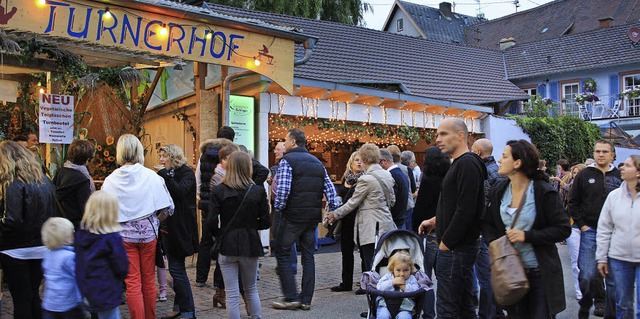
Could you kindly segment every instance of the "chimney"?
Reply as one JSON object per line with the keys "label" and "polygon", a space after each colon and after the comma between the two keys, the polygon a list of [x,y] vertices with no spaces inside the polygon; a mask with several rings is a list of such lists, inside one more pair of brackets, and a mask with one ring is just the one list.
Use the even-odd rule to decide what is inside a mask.
{"label": "chimney", "polygon": [[602,29],[611,27],[613,19],[612,17],[605,17],[598,19],[599,23],[599,28]]}
{"label": "chimney", "polygon": [[452,6],[451,3],[447,2],[441,2],[439,5],[439,10],[442,14],[444,16],[448,18],[451,17],[452,10]]}
{"label": "chimney", "polygon": [[510,37],[511,38],[504,38],[500,40],[499,44],[500,50],[504,52],[505,51],[510,48],[516,45],[516,42],[514,38]]}

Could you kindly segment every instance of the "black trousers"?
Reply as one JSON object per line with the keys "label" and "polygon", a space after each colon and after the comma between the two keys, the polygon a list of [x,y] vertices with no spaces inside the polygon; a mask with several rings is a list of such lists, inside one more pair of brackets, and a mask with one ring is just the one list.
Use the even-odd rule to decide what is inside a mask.
{"label": "black trousers", "polygon": [[0,254],[0,261],[13,300],[14,314],[14,319],[25,319],[42,318],[41,301],[39,294],[39,287],[43,278],[43,274],[41,266],[43,259],[22,260],[13,258],[4,254]]}

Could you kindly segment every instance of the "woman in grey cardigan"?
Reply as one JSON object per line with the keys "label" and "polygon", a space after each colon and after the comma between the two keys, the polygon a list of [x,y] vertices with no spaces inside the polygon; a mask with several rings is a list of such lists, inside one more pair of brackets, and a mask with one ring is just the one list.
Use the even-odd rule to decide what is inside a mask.
{"label": "woman in grey cardigan", "polygon": [[395,196],[393,190],[394,181],[390,173],[380,166],[380,149],[374,144],[367,143],[361,147],[359,151],[365,170],[365,174],[359,178],[352,196],[347,202],[333,212],[328,213],[326,217],[331,223],[344,217],[351,212],[357,212],[354,229],[354,240],[363,254],[365,269],[371,269],[374,253],[376,225],[378,223],[380,234],[396,229],[390,210],[395,202]]}

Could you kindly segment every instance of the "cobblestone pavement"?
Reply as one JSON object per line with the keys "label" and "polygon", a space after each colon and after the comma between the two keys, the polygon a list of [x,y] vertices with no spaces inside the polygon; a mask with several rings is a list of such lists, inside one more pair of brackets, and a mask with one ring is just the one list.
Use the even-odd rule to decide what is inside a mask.
{"label": "cobblestone pavement", "polygon": [[[359,318],[360,312],[366,311],[366,296],[358,296],[351,292],[331,292],[329,288],[340,283],[341,257],[339,252],[316,253],[316,289],[310,311],[297,310],[293,311],[276,310],[271,308],[270,303],[274,300],[282,296],[279,281],[275,271],[276,262],[274,257],[266,257],[260,258],[261,266],[258,287],[262,303],[263,317],[268,319],[273,318],[294,319],[301,318]],[[187,258],[188,275],[192,283],[197,314],[199,318],[226,318],[226,310],[219,308],[213,308],[212,303],[213,289],[211,285],[213,271],[210,274],[210,278],[205,287],[200,288],[195,286],[195,258]],[[567,309],[558,315],[556,319],[565,319],[577,317],[578,308],[573,287],[566,245],[558,245],[564,268]],[[4,295],[2,314],[2,318],[11,318],[13,313],[11,297],[6,286],[3,284],[2,291]],[[157,303],[157,316],[161,317],[169,313],[172,307],[173,293],[170,287],[168,288],[169,301]],[[126,306],[121,306],[123,318],[130,318]],[[360,260],[356,251],[355,256],[356,269],[359,271]],[[243,318],[247,317],[244,308],[245,304],[241,303]],[[300,284],[301,270],[297,275],[297,283]],[[360,273],[353,275],[356,282],[360,277]],[[336,250],[335,244],[329,250]],[[169,275],[169,287],[172,282]],[[328,248],[320,248],[321,252]]]}

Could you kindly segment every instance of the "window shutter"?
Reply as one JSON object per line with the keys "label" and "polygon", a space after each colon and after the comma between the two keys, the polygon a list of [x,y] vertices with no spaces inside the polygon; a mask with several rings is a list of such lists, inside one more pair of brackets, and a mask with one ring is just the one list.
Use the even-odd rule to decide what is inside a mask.
{"label": "window shutter", "polygon": [[555,102],[561,102],[559,99],[559,91],[558,86],[559,88],[559,83],[557,82],[550,82],[548,86],[549,86],[549,98]]}
{"label": "window shutter", "polygon": [[612,98],[616,97],[614,96],[620,93],[620,86],[619,75],[617,74],[611,74],[609,77],[609,93]]}
{"label": "window shutter", "polygon": [[537,94],[539,94],[543,99],[546,98],[546,85],[542,84],[537,87]]}
{"label": "window shutter", "polygon": [[584,85],[585,79],[580,79],[579,88],[579,94],[586,91],[584,87]]}

